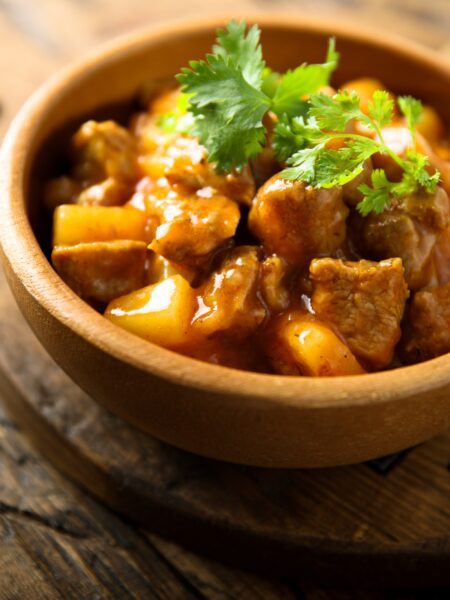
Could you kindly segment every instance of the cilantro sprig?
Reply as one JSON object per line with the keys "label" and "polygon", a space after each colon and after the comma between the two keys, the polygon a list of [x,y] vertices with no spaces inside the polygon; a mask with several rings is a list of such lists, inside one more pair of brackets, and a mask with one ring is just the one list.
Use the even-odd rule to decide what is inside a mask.
{"label": "cilantro sprig", "polygon": [[306,105],[305,97],[311,95],[327,83],[338,62],[338,55],[335,49],[334,40],[330,41],[325,64],[310,65],[304,64],[282,75],[274,72],[266,67],[262,54],[259,29],[255,24],[247,32],[245,22],[231,21],[226,28],[218,31],[217,40],[212,53],[207,55],[205,60],[191,61],[176,78],[188,100],[188,111],[192,116],[191,131],[206,148],[210,161],[215,163],[219,171],[239,170],[261,151],[266,139],[266,131],[262,121],[268,110],[280,117],[297,115]]}
{"label": "cilantro sprig", "polygon": [[[430,175],[428,158],[416,151],[416,127],[422,112],[421,102],[409,96],[398,97],[398,106],[404,117],[411,136],[411,148],[405,157],[398,156],[383,140],[383,128],[391,123],[394,117],[394,101],[387,91],[377,90],[368,104],[367,114],[361,112],[359,96],[342,91],[332,96],[317,92],[328,84],[339,60],[334,39],[330,39],[325,62],[321,64],[304,64],[283,74],[273,71],[265,64],[260,41],[260,30],[255,24],[248,29],[245,22],[231,21],[226,28],[218,30],[216,43],[204,60],[191,61],[177,77],[182,89],[175,110],[160,117],[159,124],[166,132],[196,135],[207,150],[209,160],[220,171],[240,170],[263,150],[268,138],[263,119],[270,110],[276,121],[271,143],[276,157],[288,167],[282,171],[283,178],[304,181],[318,188],[327,188],[348,183],[363,171],[366,161],[377,152],[387,154],[401,168],[401,181],[390,181],[383,170],[377,169],[372,172],[370,185],[364,184],[357,187],[364,197],[357,207],[361,214],[380,213],[396,198],[421,190],[434,192],[441,176],[438,171]],[[360,122],[372,136],[348,132],[350,122]]]}
{"label": "cilantro sprig", "polygon": [[[281,174],[287,179],[304,181],[318,188],[327,188],[348,183],[363,171],[366,160],[376,153],[386,153],[403,170],[400,182],[389,181],[383,169],[375,169],[371,176],[371,187],[364,183],[357,188],[364,196],[357,208],[364,217],[371,212],[380,213],[395,199],[422,189],[428,192],[434,192],[441,176],[437,170],[432,176],[428,173],[429,162],[427,157],[415,151],[415,127],[420,117],[422,108],[420,102],[408,96],[399,96],[398,105],[405,117],[412,139],[412,148],[405,157],[398,156],[384,141],[382,129],[391,123],[394,115],[394,103],[388,92],[380,90],[375,92],[368,104],[368,115],[360,111],[358,95],[340,92],[331,97],[323,94],[314,95],[309,99],[310,107],[307,120],[301,117],[280,121],[275,130],[273,143],[280,159],[285,160],[289,166]],[[358,121],[374,134],[374,138],[345,131],[352,120]],[[339,140],[343,142],[336,150],[331,145]]]}

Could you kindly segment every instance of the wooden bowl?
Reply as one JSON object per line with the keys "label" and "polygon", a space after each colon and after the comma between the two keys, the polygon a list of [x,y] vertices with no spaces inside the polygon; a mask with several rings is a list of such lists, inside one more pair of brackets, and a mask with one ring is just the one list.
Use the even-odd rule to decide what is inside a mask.
{"label": "wooden bowl", "polygon": [[[306,378],[256,374],[203,363],[153,345],[113,325],[76,296],[57,275],[46,258],[42,221],[39,203],[42,182],[53,173],[72,130],[88,116],[128,111],[142,83],[150,78],[156,81],[173,75],[192,58],[201,57],[211,48],[216,27],[225,23],[227,19],[211,19],[150,29],[116,41],[53,77],[26,103],[9,130],[1,155],[1,197],[0,230],[4,264],[8,280],[19,305],[38,338],[61,367],[97,401],[128,422],[162,440],[195,453],[244,464],[275,467],[312,467],[338,465],[366,460],[414,445],[446,429],[450,424],[450,354],[418,365],[379,373],[341,378]],[[335,34],[342,59],[337,78],[342,81],[359,76],[375,76],[396,92],[408,92],[432,104],[450,121],[450,68],[438,55],[405,41],[361,31],[359,27],[267,16],[249,18],[262,26],[265,58],[274,69],[285,69],[304,61],[323,61],[328,36]]]}

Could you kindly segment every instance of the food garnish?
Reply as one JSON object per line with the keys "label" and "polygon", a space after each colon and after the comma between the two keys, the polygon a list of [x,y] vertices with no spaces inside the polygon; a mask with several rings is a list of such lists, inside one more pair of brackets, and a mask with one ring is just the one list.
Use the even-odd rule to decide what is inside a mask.
{"label": "food garnish", "polygon": [[[358,95],[340,92],[331,97],[324,94],[311,95],[308,118],[296,117],[289,121],[285,119],[275,127],[274,146],[290,166],[282,172],[286,179],[304,181],[318,188],[327,188],[348,183],[362,172],[366,160],[376,153],[387,153],[404,171],[399,182],[389,181],[383,169],[376,169],[372,172],[371,185],[363,184],[358,188],[365,198],[356,206],[363,217],[373,211],[379,214],[390,204],[392,198],[399,198],[423,189],[430,193],[435,191],[440,178],[439,172],[428,173],[429,162],[426,156],[411,149],[404,158],[397,155],[384,141],[382,129],[393,121],[394,103],[388,92],[381,90],[374,92],[372,100],[368,103],[368,115],[360,111]],[[409,96],[400,96],[398,100],[400,109],[404,115],[414,144],[415,138],[415,128],[422,111],[421,102]],[[374,134],[374,138],[344,131],[352,121],[358,121]],[[344,140],[345,144],[341,148],[333,149],[328,146],[334,140]]]}
{"label": "food garnish", "polygon": [[[357,207],[361,214],[380,213],[396,198],[422,190],[434,192],[440,178],[439,171],[429,174],[429,159],[415,149],[416,127],[422,112],[422,103],[410,96],[399,96],[397,105],[404,116],[411,135],[412,147],[403,158],[399,156],[384,143],[382,129],[392,123],[394,116],[394,101],[388,91],[380,90],[374,92],[367,115],[361,111],[358,95],[342,91],[330,96],[319,91],[328,84],[339,60],[334,38],[330,38],[325,62],[321,64],[304,64],[281,75],[267,67],[263,58],[258,25],[254,25],[248,29],[245,22],[231,21],[226,28],[218,31],[216,44],[204,60],[194,60],[176,76],[182,90],[176,110],[161,117],[159,124],[166,132],[187,133],[197,136],[208,152],[208,157],[219,172],[239,171],[262,151],[268,139],[264,118],[269,111],[274,114],[277,121],[271,143],[277,158],[289,166],[281,174],[286,179],[303,181],[317,188],[327,188],[348,183],[361,173],[368,158],[377,153],[386,153],[402,169],[401,181],[390,181],[383,169],[374,169],[370,186],[365,183],[358,187],[363,196]],[[366,128],[368,136],[347,131],[352,122],[358,122]],[[330,147],[333,140],[341,140],[340,148]]]}
{"label": "food garnish", "polygon": [[267,68],[262,56],[259,27],[253,25],[246,34],[246,25],[244,21],[239,22],[231,21],[225,30],[218,30],[218,39],[212,54],[207,55],[206,60],[191,61],[189,67],[183,69],[177,77],[188,104],[189,111],[194,117],[191,131],[207,149],[210,161],[215,161],[219,171],[228,171],[233,168],[240,169],[252,158],[261,153],[266,137],[266,131],[262,118],[270,111],[279,117],[296,115],[305,111],[307,103],[303,98],[328,84],[331,74],[337,66],[338,58],[334,45],[334,39],[330,40],[325,64],[302,65],[283,74],[276,73]]}

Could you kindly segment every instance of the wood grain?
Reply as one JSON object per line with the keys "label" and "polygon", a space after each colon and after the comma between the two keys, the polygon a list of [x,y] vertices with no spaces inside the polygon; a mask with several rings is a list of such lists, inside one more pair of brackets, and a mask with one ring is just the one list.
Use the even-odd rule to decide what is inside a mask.
{"label": "wood grain", "polygon": [[[242,572],[196,556],[167,541],[134,528],[62,478],[33,451],[9,416],[0,408],[0,599],[47,598],[151,598],[272,599],[285,598],[378,600],[387,596],[381,592],[313,589],[302,582],[272,580]],[[0,127],[1,134],[20,104],[36,86],[59,66],[101,41],[154,20],[227,10],[244,11],[247,6],[263,10],[294,11],[348,18],[386,30],[395,31],[435,48],[449,45],[450,13],[447,0],[341,0],[267,1],[229,0],[225,7],[222,1],[167,0],[163,2],[105,0],[1,0],[0,5],[0,67],[2,74],[0,97],[2,112]],[[357,467],[359,483],[370,490],[370,499],[350,487],[345,475],[327,491],[329,513],[322,526],[335,534],[358,517],[349,504],[349,495],[354,496],[358,507],[363,507],[367,517],[353,526],[353,537],[363,539],[375,534],[377,511],[389,511],[394,507],[392,519],[400,531],[411,538],[432,532],[449,533],[448,504],[441,506],[443,495],[448,494],[446,466],[450,456],[448,439],[444,437],[413,452],[400,468],[392,472],[402,487],[401,492],[384,494],[382,489],[386,480],[369,472],[366,467]],[[286,488],[277,476],[257,472],[252,479],[244,470],[236,482],[242,487],[243,505],[253,511],[286,497]],[[422,592],[389,592],[389,598],[445,598],[449,591],[436,589]],[[34,375],[48,408],[58,403],[58,395],[47,394],[52,382],[41,379],[37,368]],[[323,501],[317,490],[309,494],[302,508],[306,517]],[[2,322],[21,327],[20,319],[13,309]],[[220,505],[221,489],[230,480],[218,478],[215,494]],[[1,346],[17,350],[16,337],[9,337]],[[390,530],[387,525],[375,535],[388,540]],[[176,477],[160,474],[176,489]],[[250,490],[262,486],[256,502]],[[2,295],[1,310],[11,302]],[[401,508],[411,510],[407,517],[402,517]],[[133,455],[138,466],[143,456]],[[277,516],[280,524],[285,519],[283,512]],[[192,479],[203,477],[201,468]],[[92,416],[88,413],[84,417],[86,425]],[[64,412],[60,416],[60,426],[64,424]],[[412,491],[409,499],[403,487]],[[182,459],[189,465],[189,455]]]}

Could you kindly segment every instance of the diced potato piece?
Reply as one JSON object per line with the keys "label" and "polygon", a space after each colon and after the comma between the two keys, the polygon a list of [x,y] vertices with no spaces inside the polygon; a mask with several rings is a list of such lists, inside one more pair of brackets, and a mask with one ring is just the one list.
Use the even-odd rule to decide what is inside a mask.
{"label": "diced potato piece", "polygon": [[168,348],[173,348],[183,343],[187,338],[196,301],[195,292],[181,275],[175,275],[159,283],[148,286],[117,299],[110,303],[106,310],[105,315],[109,320],[123,328],[147,340]]}
{"label": "diced potato piece", "polygon": [[365,372],[348,347],[334,332],[331,328],[315,320],[310,316],[299,311],[280,316],[272,326],[266,338],[266,350],[274,368],[277,372],[288,375],[329,376],[338,376],[360,374]]}
{"label": "diced potato piece", "polygon": [[121,240],[128,240],[147,241],[146,226],[147,219],[145,213],[129,207],[97,207],[73,205],[62,205],[57,208],[54,214],[53,245],[72,245],[87,242]]}
{"label": "diced potato piece", "polygon": [[105,303],[144,286],[145,264],[147,252],[146,242],[120,241],[86,243],[69,246],[56,246],[52,254],[52,261],[56,270],[67,284],[79,295],[84,298]]}

